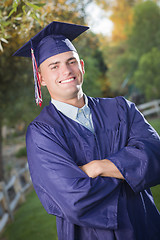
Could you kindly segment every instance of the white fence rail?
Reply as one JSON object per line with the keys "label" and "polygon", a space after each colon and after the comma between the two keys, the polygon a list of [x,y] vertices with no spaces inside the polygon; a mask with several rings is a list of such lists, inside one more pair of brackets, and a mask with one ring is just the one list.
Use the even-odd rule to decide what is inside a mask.
{"label": "white fence rail", "polygon": [[31,182],[28,166],[28,164],[26,164],[25,167],[18,171],[16,170],[13,171],[13,175],[7,184],[3,183],[5,182],[0,182],[0,231],[1,233],[10,218],[12,221],[13,219],[13,212],[19,203],[24,201],[25,199],[25,193],[28,188],[32,185]]}
{"label": "white fence rail", "polygon": [[155,114],[159,116],[160,116],[160,99],[158,100],[154,100],[150,102],[142,104],[138,106],[137,106],[139,110],[143,113],[144,116],[155,115]]}

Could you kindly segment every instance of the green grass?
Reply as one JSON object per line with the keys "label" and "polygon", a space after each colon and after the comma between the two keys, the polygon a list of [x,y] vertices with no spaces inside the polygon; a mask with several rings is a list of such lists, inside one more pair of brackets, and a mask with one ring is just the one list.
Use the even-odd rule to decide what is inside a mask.
{"label": "green grass", "polygon": [[34,190],[32,192],[28,194],[27,199],[27,201],[19,207],[15,214],[14,218],[14,222],[9,224],[0,239],[3,240],[57,240],[56,225],[56,220],[55,216],[50,215],[45,211],[40,202]]}
{"label": "green grass", "polygon": [[27,152],[26,147],[23,147],[21,148],[17,151],[15,155],[17,158],[26,157],[27,157]]}
{"label": "green grass", "polygon": [[154,201],[156,206],[160,213],[160,185],[158,185],[156,186],[151,188],[152,193],[153,195]]}
{"label": "green grass", "polygon": [[155,118],[157,119],[151,119],[147,121],[152,125],[152,126],[159,134],[160,136],[160,118]]}

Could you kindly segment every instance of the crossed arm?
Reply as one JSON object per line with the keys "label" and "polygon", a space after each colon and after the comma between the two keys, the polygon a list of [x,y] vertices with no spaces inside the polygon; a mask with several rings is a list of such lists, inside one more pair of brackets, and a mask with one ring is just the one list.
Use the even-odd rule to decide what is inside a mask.
{"label": "crossed arm", "polygon": [[120,179],[124,179],[123,175],[121,173],[116,166],[112,162],[107,159],[102,159],[104,160],[94,160],[82,166],[80,166],[80,169],[88,175],[89,177],[94,178],[98,176],[108,177],[112,177]]}

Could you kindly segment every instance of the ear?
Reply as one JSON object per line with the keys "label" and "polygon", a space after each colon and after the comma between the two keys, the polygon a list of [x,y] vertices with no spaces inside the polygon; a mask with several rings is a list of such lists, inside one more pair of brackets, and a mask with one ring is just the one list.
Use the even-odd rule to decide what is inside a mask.
{"label": "ear", "polygon": [[41,72],[38,72],[39,77],[41,85],[42,86],[46,86],[46,84],[44,78],[42,76]]}
{"label": "ear", "polygon": [[85,72],[84,62],[81,58],[80,62],[82,70],[83,75]]}

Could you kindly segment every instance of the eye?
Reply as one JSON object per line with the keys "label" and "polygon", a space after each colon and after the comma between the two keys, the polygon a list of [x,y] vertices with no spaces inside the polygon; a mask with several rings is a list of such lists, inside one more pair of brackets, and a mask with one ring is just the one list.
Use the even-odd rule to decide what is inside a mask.
{"label": "eye", "polygon": [[76,62],[76,60],[73,60],[68,63],[70,64],[75,64]]}
{"label": "eye", "polygon": [[58,68],[58,65],[55,65],[51,67],[51,70],[54,70]]}

